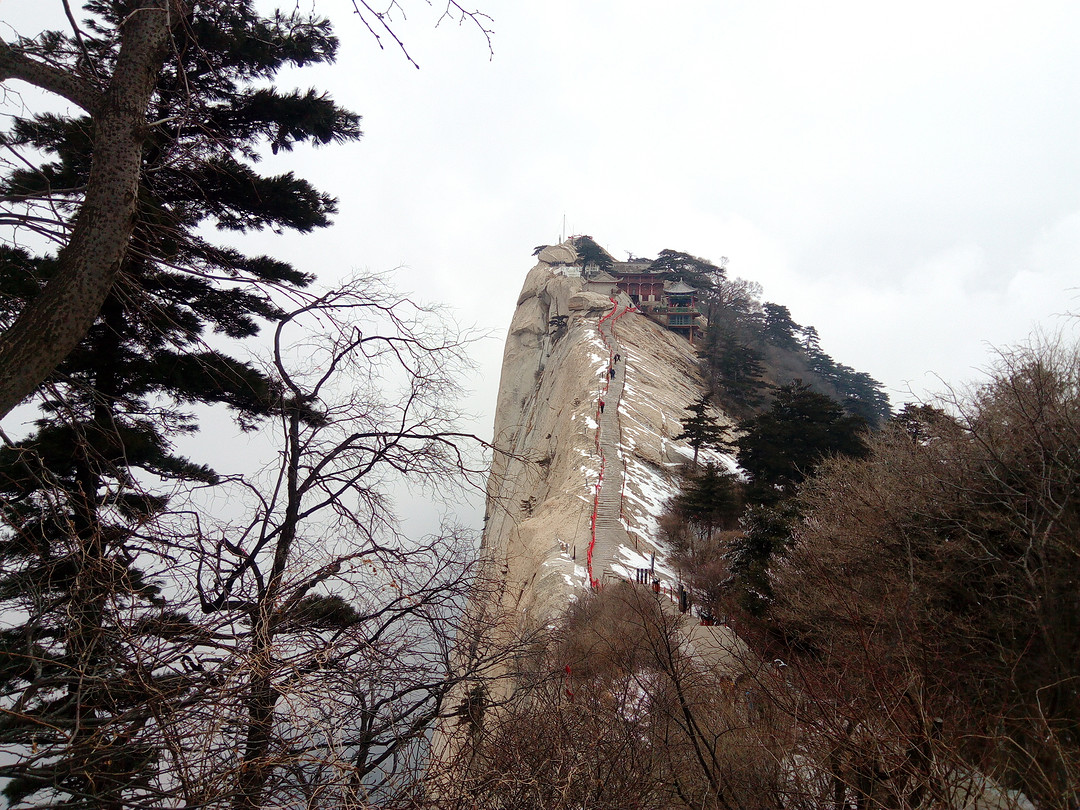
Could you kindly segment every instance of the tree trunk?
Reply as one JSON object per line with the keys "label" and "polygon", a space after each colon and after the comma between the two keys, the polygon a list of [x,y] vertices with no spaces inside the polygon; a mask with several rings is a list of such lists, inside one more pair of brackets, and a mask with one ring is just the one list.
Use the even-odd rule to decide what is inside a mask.
{"label": "tree trunk", "polygon": [[276,706],[280,695],[273,685],[273,646],[275,619],[283,578],[299,522],[299,509],[302,495],[299,488],[301,450],[300,435],[301,408],[299,403],[288,412],[288,450],[286,475],[287,503],[281,530],[276,543],[273,563],[265,589],[261,592],[253,615],[251,669],[245,701],[247,730],[245,745],[233,807],[237,810],[256,810],[262,806],[266,786],[274,768],[270,760]]}
{"label": "tree trunk", "polygon": [[[133,231],[142,161],[142,149],[148,133],[146,111],[168,51],[171,28],[182,20],[185,0],[141,0],[123,24],[121,46],[115,69],[106,90],[95,99],[90,111],[93,123],[93,158],[84,201],[75,220],[69,241],[58,253],[58,272],[26,307],[13,324],[0,338],[0,418],[32,393],[80,341],[95,320],[122,263]],[[4,71],[3,78],[21,78],[36,84],[32,73],[11,68]]]}

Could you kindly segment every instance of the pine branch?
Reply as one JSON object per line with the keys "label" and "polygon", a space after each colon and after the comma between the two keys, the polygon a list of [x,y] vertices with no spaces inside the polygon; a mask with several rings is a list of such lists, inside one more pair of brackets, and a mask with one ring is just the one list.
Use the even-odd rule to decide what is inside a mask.
{"label": "pine branch", "polygon": [[38,88],[60,96],[76,105],[88,113],[93,114],[101,104],[103,95],[94,85],[70,72],[30,57],[18,47],[0,39],[0,82],[16,79],[24,81]]}

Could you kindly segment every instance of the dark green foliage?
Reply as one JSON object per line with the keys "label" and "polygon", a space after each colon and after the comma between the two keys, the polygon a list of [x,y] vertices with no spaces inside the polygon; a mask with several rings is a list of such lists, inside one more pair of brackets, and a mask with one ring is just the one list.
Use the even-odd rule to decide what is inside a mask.
{"label": "dark green foliage", "polygon": [[792,320],[789,307],[769,302],[763,305],[764,315],[763,336],[764,340],[781,349],[793,352],[798,352],[801,348],[797,335],[803,328]]}
{"label": "dark green foliage", "polygon": [[[304,287],[311,277],[269,256],[251,256],[207,242],[207,225],[229,230],[293,229],[302,232],[328,225],[337,203],[291,173],[265,177],[253,169],[261,143],[275,152],[302,143],[317,145],[358,139],[358,118],[315,91],[283,92],[266,85],[283,66],[331,62],[337,45],[327,22],[297,14],[263,17],[246,1],[198,4],[172,44],[178,55],[159,78],[152,115],[157,121],[144,151],[137,221],[118,281],[85,339],[62,363],[40,396],[41,417],[30,434],[0,450],[0,509],[6,529],[0,544],[0,598],[21,624],[0,636],[0,670],[9,695],[22,696],[21,710],[3,723],[0,740],[9,745],[35,744],[48,753],[48,765],[37,763],[33,772],[8,765],[6,794],[13,802],[44,788],[73,798],[88,793],[110,808],[150,777],[158,754],[133,742],[152,715],[152,703],[183,680],[154,673],[162,664],[130,648],[158,649],[147,640],[167,633],[176,650],[200,642],[183,614],[169,609],[147,570],[165,567],[178,538],[162,524],[177,487],[215,484],[216,472],[175,453],[174,438],[197,429],[193,405],[223,404],[247,427],[280,409],[281,393],[257,367],[203,342],[210,330],[234,339],[255,336],[262,322],[280,317],[273,289]],[[4,142],[43,155],[42,164],[13,170],[0,183],[3,193],[48,198],[59,212],[73,213],[89,178],[89,120],[49,114],[14,120]],[[8,321],[52,274],[52,256],[0,247],[0,313]],[[116,53],[124,3],[88,2],[85,9],[98,15],[82,44],[89,58],[106,64]],[[329,628],[346,620],[344,609],[324,600],[297,607]]]}
{"label": "dark green foliage", "polygon": [[764,379],[765,367],[762,354],[752,346],[740,340],[735,331],[719,328],[709,328],[706,332],[704,342],[700,350],[708,376],[711,390],[726,404],[753,408],[763,403],[768,386]]}
{"label": "dark green foliage", "polygon": [[648,266],[651,272],[661,274],[665,279],[673,281],[682,280],[701,291],[707,290],[726,277],[724,268],[706,260],[689,254],[669,249],[661,250],[657,258]]}
{"label": "dark green foliage", "polygon": [[[761,300],[761,285],[727,277],[725,269],[683,252],[664,250],[650,268],[672,279],[681,278],[698,288],[698,302],[709,320],[698,349],[708,394],[695,406],[681,436],[703,444],[713,428],[705,419],[704,403],[711,396],[729,412],[741,416],[738,460],[750,480],[745,484],[724,481],[713,498],[711,473],[689,477],[665,518],[664,531],[685,558],[680,564],[699,597],[712,604],[734,600],[745,610],[760,616],[770,602],[769,571],[776,553],[785,546],[798,519],[790,500],[800,483],[826,458],[835,455],[861,456],[866,450],[861,436],[867,426],[876,428],[891,416],[891,407],[880,383],[865,373],[835,362],[821,348],[817,328],[797,324],[787,306]],[[716,532],[733,528],[730,522],[746,502],[741,533]],[[711,538],[722,551],[722,563],[716,560],[705,539]],[[706,503],[720,504],[714,513]]]}
{"label": "dark green foliage", "polygon": [[701,537],[709,538],[714,531],[732,529],[737,526],[742,507],[741,484],[734,474],[721,470],[716,464],[708,463],[684,482],[680,493],[676,498],[674,504],[679,513],[690,523],[698,529]]}
{"label": "dark green foliage", "polygon": [[727,278],[724,269],[684,253],[664,250],[651,267],[672,278],[683,278],[698,288],[698,303],[708,320],[699,348],[703,370],[710,392],[720,397],[725,406],[744,413],[754,410],[766,401],[764,395],[772,385],[784,384],[796,379],[804,380],[814,390],[835,398],[850,413],[858,415],[875,429],[892,414],[889,400],[880,383],[867,374],[838,363],[821,350],[818,332],[813,326],[803,326],[795,322],[787,306],[760,300],[761,286],[744,280]]}
{"label": "dark green foliage", "polygon": [[820,337],[816,328],[812,326],[803,326],[799,328],[799,342],[802,349],[809,357],[816,353],[820,353]]}
{"label": "dark green foliage", "polygon": [[602,270],[609,269],[613,264],[613,259],[591,236],[583,235],[574,238],[573,245],[584,268],[592,266]]}
{"label": "dark green foliage", "polygon": [[290,608],[281,625],[274,629],[278,632],[287,632],[291,630],[313,630],[349,628],[360,620],[360,615],[353,606],[339,596],[333,595],[307,595]]}
{"label": "dark green foliage", "polygon": [[[723,555],[727,575],[720,589],[727,592],[742,609],[753,615],[762,616],[772,599],[769,577],[770,566],[788,543],[799,518],[793,497],[800,483],[827,458],[834,456],[862,457],[867,452],[862,436],[867,425],[860,417],[846,413],[839,403],[798,380],[778,388],[769,409],[740,423],[737,459],[749,478],[747,485],[736,490],[747,505],[740,521],[742,532],[728,537]],[[674,505],[684,520],[694,520],[691,510],[696,506],[701,483],[691,479]],[[726,494],[715,501],[725,510],[729,503]],[[709,528],[729,528],[728,522],[718,522]],[[732,513],[721,512],[726,520]]]}
{"label": "dark green foliage", "polygon": [[840,405],[830,398],[812,391],[808,385],[795,381],[778,389],[769,410],[739,424],[744,434],[739,441],[738,461],[750,479],[751,499],[761,503],[772,503],[781,495],[793,493],[796,486],[810,474],[823,459],[832,455],[862,456],[866,450],[861,434],[867,425],[861,418],[847,414]]}
{"label": "dark green foliage", "polygon": [[800,518],[794,500],[787,499],[770,506],[760,505],[749,505],[742,516],[742,532],[731,541],[725,554],[730,576],[729,585],[739,605],[751,615],[762,616],[772,600],[773,594],[769,579],[769,568],[776,556],[782,553],[791,541],[792,531]]}
{"label": "dark green foliage", "polygon": [[678,495],[672,499],[660,521],[661,532],[671,549],[670,561],[679,573],[680,582],[687,588],[691,599],[703,616],[707,614],[720,615],[726,612],[731,584],[728,566],[724,556],[731,536],[736,535],[743,509],[743,485],[737,476],[712,463],[689,473],[682,481]]}
{"label": "dark green foliage", "polygon": [[550,329],[549,333],[553,342],[558,341],[561,337],[565,335],[568,327],[568,315],[556,315],[549,319],[548,325]]}
{"label": "dark green foliage", "polygon": [[849,413],[861,417],[871,426],[878,427],[893,414],[888,396],[882,389],[882,385],[868,374],[864,372],[853,372],[840,380],[837,386],[844,398],[841,403]]}
{"label": "dark green foliage", "polygon": [[957,421],[940,408],[935,406],[923,404],[908,403],[892,418],[891,422],[903,430],[916,442],[923,442],[931,439],[954,434],[959,428]]}
{"label": "dark green foliage", "polygon": [[849,366],[835,362],[832,358],[817,348],[808,352],[809,363],[811,371],[834,391],[846,410],[850,413],[860,416],[872,427],[878,427],[892,415],[888,395],[883,391],[880,383],[865,372],[858,372]]}
{"label": "dark green foliage", "polygon": [[709,403],[709,395],[705,394],[686,408],[691,414],[682,422],[682,432],[673,438],[678,441],[687,440],[694,450],[693,463],[696,467],[699,452],[702,447],[722,449],[727,447],[727,443],[724,437],[726,432],[717,422],[716,418],[708,413]]}

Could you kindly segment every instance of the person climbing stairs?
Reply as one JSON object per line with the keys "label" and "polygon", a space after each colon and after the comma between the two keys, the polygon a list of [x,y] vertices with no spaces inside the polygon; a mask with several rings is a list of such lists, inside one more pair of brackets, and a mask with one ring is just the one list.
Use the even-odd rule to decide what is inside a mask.
{"label": "person climbing stairs", "polygon": [[[621,503],[625,470],[619,451],[621,432],[619,421],[619,403],[624,389],[626,362],[618,363],[612,359],[609,365],[607,388],[600,401],[607,407],[601,407],[599,414],[598,445],[602,461],[603,472],[599,492],[595,500],[594,535],[589,561],[589,574],[594,586],[603,582],[605,575],[610,573],[620,545],[631,546],[632,542],[621,520]],[[601,336],[609,351],[610,358],[622,355],[616,334],[617,320],[628,311],[626,307],[615,304],[611,313],[602,319],[599,326]]]}

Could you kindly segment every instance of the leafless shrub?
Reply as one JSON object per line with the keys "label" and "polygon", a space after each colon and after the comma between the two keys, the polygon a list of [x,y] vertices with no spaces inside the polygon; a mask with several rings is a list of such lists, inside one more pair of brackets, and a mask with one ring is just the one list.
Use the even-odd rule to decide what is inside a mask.
{"label": "leafless shrub", "polygon": [[515,700],[492,716],[478,736],[463,771],[462,806],[489,808],[665,807],[753,808],[778,805],[782,777],[778,749],[783,739],[764,710],[765,704],[737,691],[731,672],[721,672],[691,644],[681,619],[648,589],[625,585],[583,598],[571,609],[554,634],[535,677],[521,684]]}
{"label": "leafless shrub", "polygon": [[1040,808],[1073,808],[1080,793],[1080,645],[1080,591],[1077,586],[1080,569],[1080,364],[1075,353],[1051,341],[1001,354],[985,386],[949,397],[943,410],[916,410],[874,439],[868,460],[833,460],[802,492],[806,521],[772,582],[780,599],[777,617],[802,653],[795,662],[800,692],[818,715],[813,722],[830,751],[814,759],[837,778],[836,801],[850,793],[866,805],[913,807],[929,801],[956,807],[963,793],[982,794],[996,781],[998,801],[1009,804],[1009,789],[1021,791]]}

